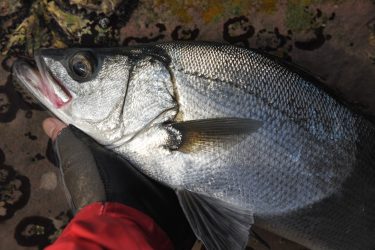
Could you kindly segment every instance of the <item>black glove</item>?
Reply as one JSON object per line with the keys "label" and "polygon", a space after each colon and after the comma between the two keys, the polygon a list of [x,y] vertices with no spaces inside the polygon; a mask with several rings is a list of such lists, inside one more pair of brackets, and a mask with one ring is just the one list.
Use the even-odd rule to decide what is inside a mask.
{"label": "black glove", "polygon": [[102,201],[118,202],[138,210],[150,216],[167,234],[173,243],[176,249],[190,249],[194,243],[195,237],[183,213],[176,196],[173,190],[163,185],[152,180],[141,173],[136,169],[126,160],[101,146],[92,139],[73,126],[69,126],[61,131],[54,144],[55,153],[56,152],[65,191],[68,200],[74,212],[93,202]]}

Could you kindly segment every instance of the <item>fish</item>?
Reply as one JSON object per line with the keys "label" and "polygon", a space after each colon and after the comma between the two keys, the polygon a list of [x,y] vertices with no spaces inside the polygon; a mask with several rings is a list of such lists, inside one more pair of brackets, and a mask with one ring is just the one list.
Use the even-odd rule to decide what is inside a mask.
{"label": "fish", "polygon": [[251,226],[256,225],[312,249],[375,249],[375,125],[364,116],[351,108],[324,88],[321,82],[296,66],[258,51],[215,42],[166,42],[160,43],[114,48],[88,48],[42,49],[36,52],[34,64],[20,60],[13,65],[13,74],[45,107],[65,123],[73,125],[103,145],[130,161],[134,167],[149,177],[175,190],[181,206],[195,234],[208,249],[245,249]]}

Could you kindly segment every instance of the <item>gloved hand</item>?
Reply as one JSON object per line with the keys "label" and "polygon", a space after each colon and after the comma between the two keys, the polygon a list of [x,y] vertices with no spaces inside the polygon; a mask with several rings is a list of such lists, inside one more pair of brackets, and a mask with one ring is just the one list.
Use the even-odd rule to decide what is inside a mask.
{"label": "gloved hand", "polygon": [[43,127],[48,136],[52,139],[59,166],[66,195],[72,209],[75,212],[87,205],[97,201],[110,202],[118,202],[138,210],[153,218],[156,223],[165,231],[173,243],[176,249],[190,249],[194,243],[195,237],[182,211],[174,191],[150,179],[142,174],[127,161],[96,143],[95,141],[73,126],[67,126],[58,120],[53,118],[48,118],[43,122]]}

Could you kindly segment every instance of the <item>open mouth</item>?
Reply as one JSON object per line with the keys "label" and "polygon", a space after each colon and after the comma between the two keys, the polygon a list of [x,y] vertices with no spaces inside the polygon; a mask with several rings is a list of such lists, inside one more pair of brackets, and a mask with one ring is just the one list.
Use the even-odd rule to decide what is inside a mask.
{"label": "open mouth", "polygon": [[21,82],[40,102],[48,107],[52,105],[56,108],[60,108],[64,106],[71,101],[72,97],[68,90],[56,79],[51,75],[46,66],[44,62],[38,57],[36,57],[36,61],[37,67],[25,61],[20,60],[15,62],[13,66],[13,73]]}

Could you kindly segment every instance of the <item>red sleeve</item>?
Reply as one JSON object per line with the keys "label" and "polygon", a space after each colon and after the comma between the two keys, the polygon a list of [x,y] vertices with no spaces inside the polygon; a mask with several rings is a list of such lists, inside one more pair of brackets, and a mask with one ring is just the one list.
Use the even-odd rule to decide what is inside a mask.
{"label": "red sleeve", "polygon": [[64,230],[58,239],[51,245],[46,250],[63,250],[88,249],[92,250],[101,249],[140,249],[145,250],[152,249],[169,250],[173,249],[172,243],[162,229],[148,216],[132,208],[119,203],[111,202],[102,203],[96,202],[81,209]]}

